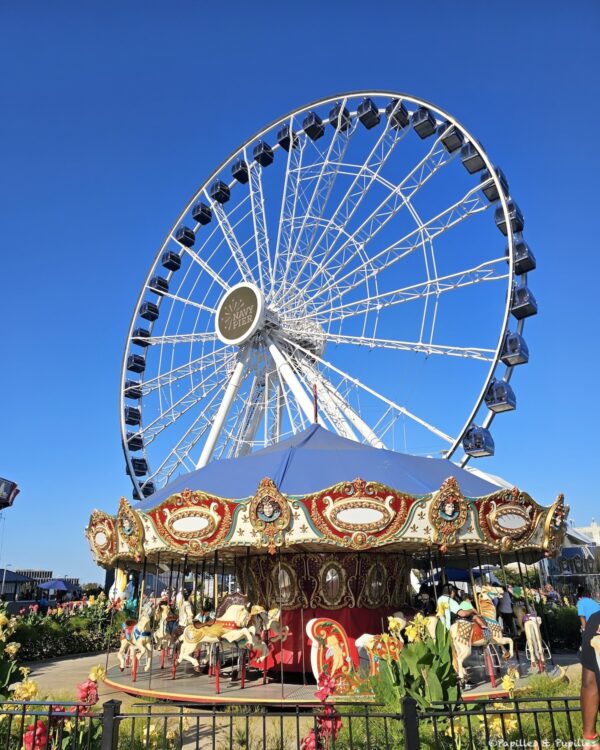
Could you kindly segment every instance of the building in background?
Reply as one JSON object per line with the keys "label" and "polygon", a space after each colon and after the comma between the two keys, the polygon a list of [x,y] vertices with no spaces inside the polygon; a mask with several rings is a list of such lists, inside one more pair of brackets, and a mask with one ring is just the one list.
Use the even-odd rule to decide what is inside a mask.
{"label": "building in background", "polygon": [[575,530],[588,537],[591,538],[596,545],[600,546],[600,526],[593,517],[589,526],[581,527],[576,527]]}
{"label": "building in background", "polygon": [[[49,570],[20,569],[15,572],[28,578],[32,581],[39,585],[55,578],[53,571]],[[62,576],[60,578],[77,587],[81,586],[79,577],[68,577]]]}

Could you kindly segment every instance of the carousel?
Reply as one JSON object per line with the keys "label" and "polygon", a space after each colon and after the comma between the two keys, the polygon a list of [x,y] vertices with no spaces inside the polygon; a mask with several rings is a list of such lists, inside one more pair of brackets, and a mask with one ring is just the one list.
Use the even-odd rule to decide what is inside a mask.
{"label": "carousel", "polygon": [[[432,580],[430,599],[437,600],[453,569],[463,571],[479,621],[450,624],[458,674],[466,681],[465,663],[475,647],[485,653],[491,683],[500,664],[496,646],[511,656],[514,644],[496,623],[494,580],[481,574],[490,564],[517,563],[519,571],[560,547],[567,511],[561,495],[550,507],[541,506],[526,493],[472,465],[493,455],[492,421],[517,407],[511,376],[530,359],[523,328],[538,307],[527,281],[537,262],[523,235],[524,218],[504,176],[472,133],[447,111],[414,96],[375,90],[329,97],[298,108],[258,131],[213,170],[184,207],[149,267],[131,318],[121,374],[121,438],[133,494],[114,513],[94,510],[86,532],[97,563],[115,572],[110,601],[127,613],[118,654],[107,654],[109,684],[131,693],[197,702],[315,702],[314,682],[324,674],[335,677],[338,698],[368,700],[368,678],[377,672],[391,618],[402,646],[402,628],[415,614],[415,580]],[[543,669],[546,654],[532,601],[525,601],[521,619],[533,660]]]}
{"label": "carousel", "polygon": [[[311,702],[319,675],[324,671],[338,679],[338,697],[364,699],[369,675],[376,671],[377,654],[370,641],[365,661],[360,652],[367,635],[386,633],[389,615],[411,617],[415,593],[409,580],[416,570],[428,575],[460,566],[469,572],[482,570],[492,561],[527,563],[555,553],[561,544],[567,510],[560,495],[551,507],[542,507],[518,488],[502,489],[444,459],[419,458],[361,445],[314,425],[295,437],[242,458],[219,461],[182,478],[136,506],[122,499],[116,516],[94,510],[86,533],[98,564],[118,570],[110,598],[122,598],[125,609],[135,608],[118,655],[109,655],[108,683],[129,693],[203,702]],[[482,576],[473,586],[477,607],[490,623],[495,619],[495,607],[484,609],[494,587]],[[489,642],[513,650],[512,640],[502,636],[502,627],[491,627]],[[127,593],[126,571],[136,571],[138,582]]]}

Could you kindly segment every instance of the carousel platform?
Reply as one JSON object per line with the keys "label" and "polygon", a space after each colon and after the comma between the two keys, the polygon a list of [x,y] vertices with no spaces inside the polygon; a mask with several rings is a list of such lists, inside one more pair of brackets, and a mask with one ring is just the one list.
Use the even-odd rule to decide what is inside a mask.
{"label": "carousel platform", "polygon": [[[135,683],[132,679],[131,668],[126,668],[122,673],[117,665],[109,667],[104,681],[106,685],[118,691],[134,696],[181,703],[207,705],[233,705],[296,706],[309,707],[321,705],[315,696],[317,686],[311,683],[305,685],[298,681],[298,675],[290,675],[289,680],[282,683],[278,674],[269,672],[267,685],[263,681],[263,674],[256,670],[248,669],[243,689],[239,679],[232,681],[226,671],[219,678],[219,694],[216,693],[216,678],[207,674],[198,674],[188,667],[179,667],[176,678],[172,679],[171,670],[167,668],[161,669],[159,664],[154,664],[149,672],[138,670]],[[477,701],[485,698],[500,699],[508,695],[499,682],[494,687],[489,680],[477,682],[472,689],[463,693],[464,701]],[[353,702],[351,696],[344,696],[341,702],[346,703]],[[364,703],[370,700],[362,695],[357,701]],[[527,677],[519,681],[519,687],[524,687]],[[375,702],[374,696],[370,701]]]}

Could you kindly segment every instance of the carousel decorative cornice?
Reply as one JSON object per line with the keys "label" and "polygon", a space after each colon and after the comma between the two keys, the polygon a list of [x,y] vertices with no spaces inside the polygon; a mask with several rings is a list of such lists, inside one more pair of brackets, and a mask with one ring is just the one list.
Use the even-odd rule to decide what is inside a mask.
{"label": "carousel decorative cornice", "polygon": [[450,476],[436,492],[421,496],[403,493],[379,482],[361,479],[338,483],[321,491],[303,496],[288,496],[280,492],[272,479],[262,479],[254,496],[234,500],[187,489],[172,495],[153,508],[139,510],[122,498],[116,518],[98,510],[93,512],[86,532],[96,561],[107,568],[119,559],[139,562],[144,557],[162,553],[201,558],[217,550],[254,547],[273,553],[278,549],[301,550],[307,545],[320,545],[325,549],[339,548],[354,551],[387,547],[412,553],[420,548],[436,548],[445,553],[464,545],[499,552],[530,550],[549,556],[558,550],[565,532],[568,509],[561,494],[550,508],[543,508],[527,494],[515,488],[499,490],[484,497],[470,498],[464,496],[455,478]]}

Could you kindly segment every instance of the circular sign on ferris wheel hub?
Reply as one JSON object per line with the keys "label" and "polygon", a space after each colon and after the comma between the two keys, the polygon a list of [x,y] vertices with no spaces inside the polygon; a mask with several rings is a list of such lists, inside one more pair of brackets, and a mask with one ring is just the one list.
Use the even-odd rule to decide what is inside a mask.
{"label": "circular sign on ferris wheel hub", "polygon": [[243,282],[232,287],[225,295],[219,304],[216,314],[216,332],[220,340],[227,345],[240,345],[252,337],[262,325],[265,317],[265,307],[263,294],[259,288],[251,283]]}

